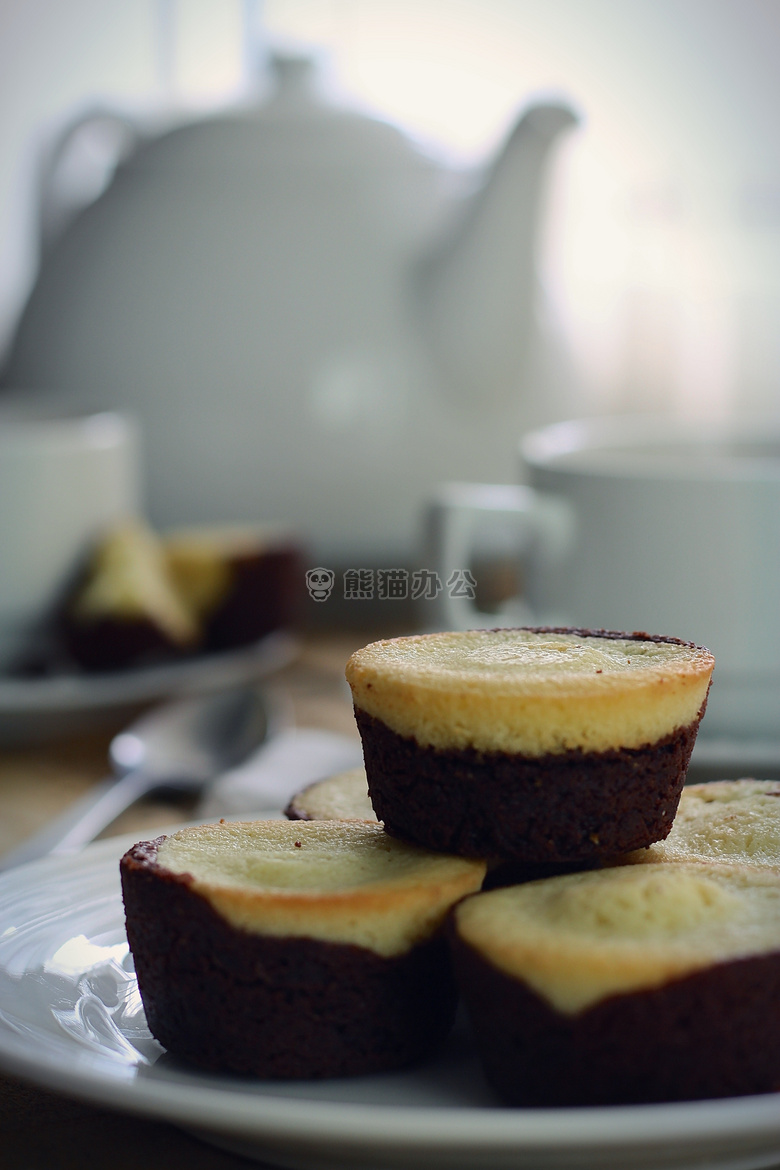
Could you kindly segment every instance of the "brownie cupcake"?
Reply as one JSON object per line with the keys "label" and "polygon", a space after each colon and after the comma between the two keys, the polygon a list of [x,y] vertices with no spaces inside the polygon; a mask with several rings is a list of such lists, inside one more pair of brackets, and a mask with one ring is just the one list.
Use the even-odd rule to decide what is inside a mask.
{"label": "brownie cupcake", "polygon": [[744,778],[689,785],[683,789],[675,821],[667,838],[663,841],[629,855],[618,862],[648,862],[711,861],[768,867],[780,870],[780,781]]}
{"label": "brownie cupcake", "polygon": [[170,1053],[203,1068],[267,1078],[317,1078],[361,1075],[401,1067],[425,1057],[444,1037],[452,1024],[456,996],[442,923],[452,904],[481,885],[484,864],[432,854],[389,838],[378,824],[274,821],[206,825],[135,845],[120,863],[128,936],[149,1028]]}
{"label": "brownie cupcake", "polygon": [[299,618],[302,598],[303,569],[300,548],[289,532],[279,527],[214,526],[186,528],[169,533],[163,540],[163,549],[169,574],[179,595],[201,625],[204,648],[211,651],[223,651],[246,645],[275,630],[293,628]]}
{"label": "brownie cupcake", "polygon": [[55,618],[58,638],[69,657],[84,670],[105,671],[172,661],[193,653],[228,651],[253,643],[272,631],[293,628],[300,607],[303,572],[298,546],[284,530],[222,526],[179,530],[162,539],[140,518],[119,524],[101,537]]}
{"label": "brownie cupcake", "polygon": [[192,653],[201,647],[202,635],[198,622],[175,588],[160,541],[153,531],[141,520],[128,520],[106,533],[94,548],[73,589],[64,601],[55,619],[58,637],[67,653],[77,665],[88,671],[108,671],[153,664]]}
{"label": "brownie cupcake", "polygon": [[567,1106],[666,1101],[763,1093],[780,1089],[780,1005],[776,994],[780,972],[780,874],[753,867],[679,864],[664,866],[631,866],[570,875],[466,898],[454,911],[453,944],[457,971],[488,1080],[503,1100],[518,1105]]}
{"label": "brownie cupcake", "polygon": [[373,643],[353,655],[346,667],[363,746],[370,798],[377,815],[391,834],[445,852],[537,864],[585,862],[643,847],[669,833],[709,688],[714,661],[709,651],[678,639],[602,631],[521,628],[422,635]]}
{"label": "brownie cupcake", "polygon": [[284,810],[287,817],[292,820],[365,820],[376,822],[377,818],[370,801],[365,770],[361,767],[336,774],[314,782],[295,795]]}

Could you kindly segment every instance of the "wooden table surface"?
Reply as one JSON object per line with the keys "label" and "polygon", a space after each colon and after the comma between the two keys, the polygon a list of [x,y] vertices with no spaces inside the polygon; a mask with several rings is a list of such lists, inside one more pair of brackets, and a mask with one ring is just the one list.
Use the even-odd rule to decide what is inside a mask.
{"label": "wooden table surface", "polygon": [[[116,1170],[138,1170],[139,1166],[153,1165],[161,1170],[184,1167],[188,1170],[227,1170],[249,1165],[244,1159],[217,1150],[179,1131],[174,1126],[101,1109],[54,1094],[0,1072],[0,1164],[7,1170],[82,1170],[86,1166]],[[0,750],[0,855],[40,828],[106,774],[108,744],[114,729],[55,743]],[[344,665],[351,652],[375,636],[359,632],[316,635],[305,639],[300,656],[273,680],[291,698],[296,724],[357,736],[344,675]],[[189,819],[187,808],[148,799],[123,815],[105,835],[137,831],[140,838],[148,828]]]}

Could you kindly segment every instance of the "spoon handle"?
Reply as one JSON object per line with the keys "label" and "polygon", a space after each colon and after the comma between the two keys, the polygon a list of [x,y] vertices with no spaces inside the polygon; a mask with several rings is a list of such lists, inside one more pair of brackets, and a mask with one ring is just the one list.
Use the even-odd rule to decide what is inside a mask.
{"label": "spoon handle", "polygon": [[141,770],[133,770],[118,779],[109,776],[72,805],[59,817],[0,860],[0,872],[50,854],[59,855],[75,852],[91,841],[118,816],[154,786],[155,780]]}

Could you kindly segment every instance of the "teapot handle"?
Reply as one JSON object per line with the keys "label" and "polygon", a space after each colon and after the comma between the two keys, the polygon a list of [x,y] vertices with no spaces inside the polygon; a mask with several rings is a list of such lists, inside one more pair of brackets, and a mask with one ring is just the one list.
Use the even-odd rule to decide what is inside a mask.
{"label": "teapot handle", "polygon": [[441,484],[429,505],[426,517],[426,555],[443,588],[437,595],[434,625],[436,629],[459,630],[485,627],[560,624],[562,616],[537,610],[523,594],[510,599],[498,614],[480,612],[474,604],[473,592],[461,588],[474,551],[478,532],[489,515],[503,517],[510,527],[515,553],[532,564],[559,569],[570,555],[574,544],[575,520],[567,501],[524,485],[464,483]]}
{"label": "teapot handle", "polygon": [[107,107],[93,106],[78,113],[63,126],[44,151],[39,165],[38,180],[38,233],[39,255],[43,255],[60,236],[77,213],[97,199],[110,182],[117,167],[134,152],[144,135],[141,129],[128,114]]}

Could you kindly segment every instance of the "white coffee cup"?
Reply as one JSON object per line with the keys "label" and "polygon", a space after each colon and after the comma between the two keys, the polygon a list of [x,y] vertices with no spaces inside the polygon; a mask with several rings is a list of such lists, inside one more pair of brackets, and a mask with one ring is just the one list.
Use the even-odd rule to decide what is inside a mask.
{"label": "white coffee cup", "polygon": [[780,417],[705,422],[631,416],[566,422],[527,434],[520,445],[531,486],[444,484],[431,509],[429,558],[443,581],[467,565],[481,531],[501,518],[515,526],[515,543],[523,558],[526,592],[501,614],[480,614],[470,600],[440,594],[437,624],[447,628],[524,623],[633,630],[678,636],[708,646],[717,658],[705,724],[709,735],[780,741]]}
{"label": "white coffee cup", "polygon": [[54,604],[92,541],[111,523],[141,510],[138,428],[132,420],[114,413],[66,416],[0,401],[0,670],[25,652],[36,628]]}

